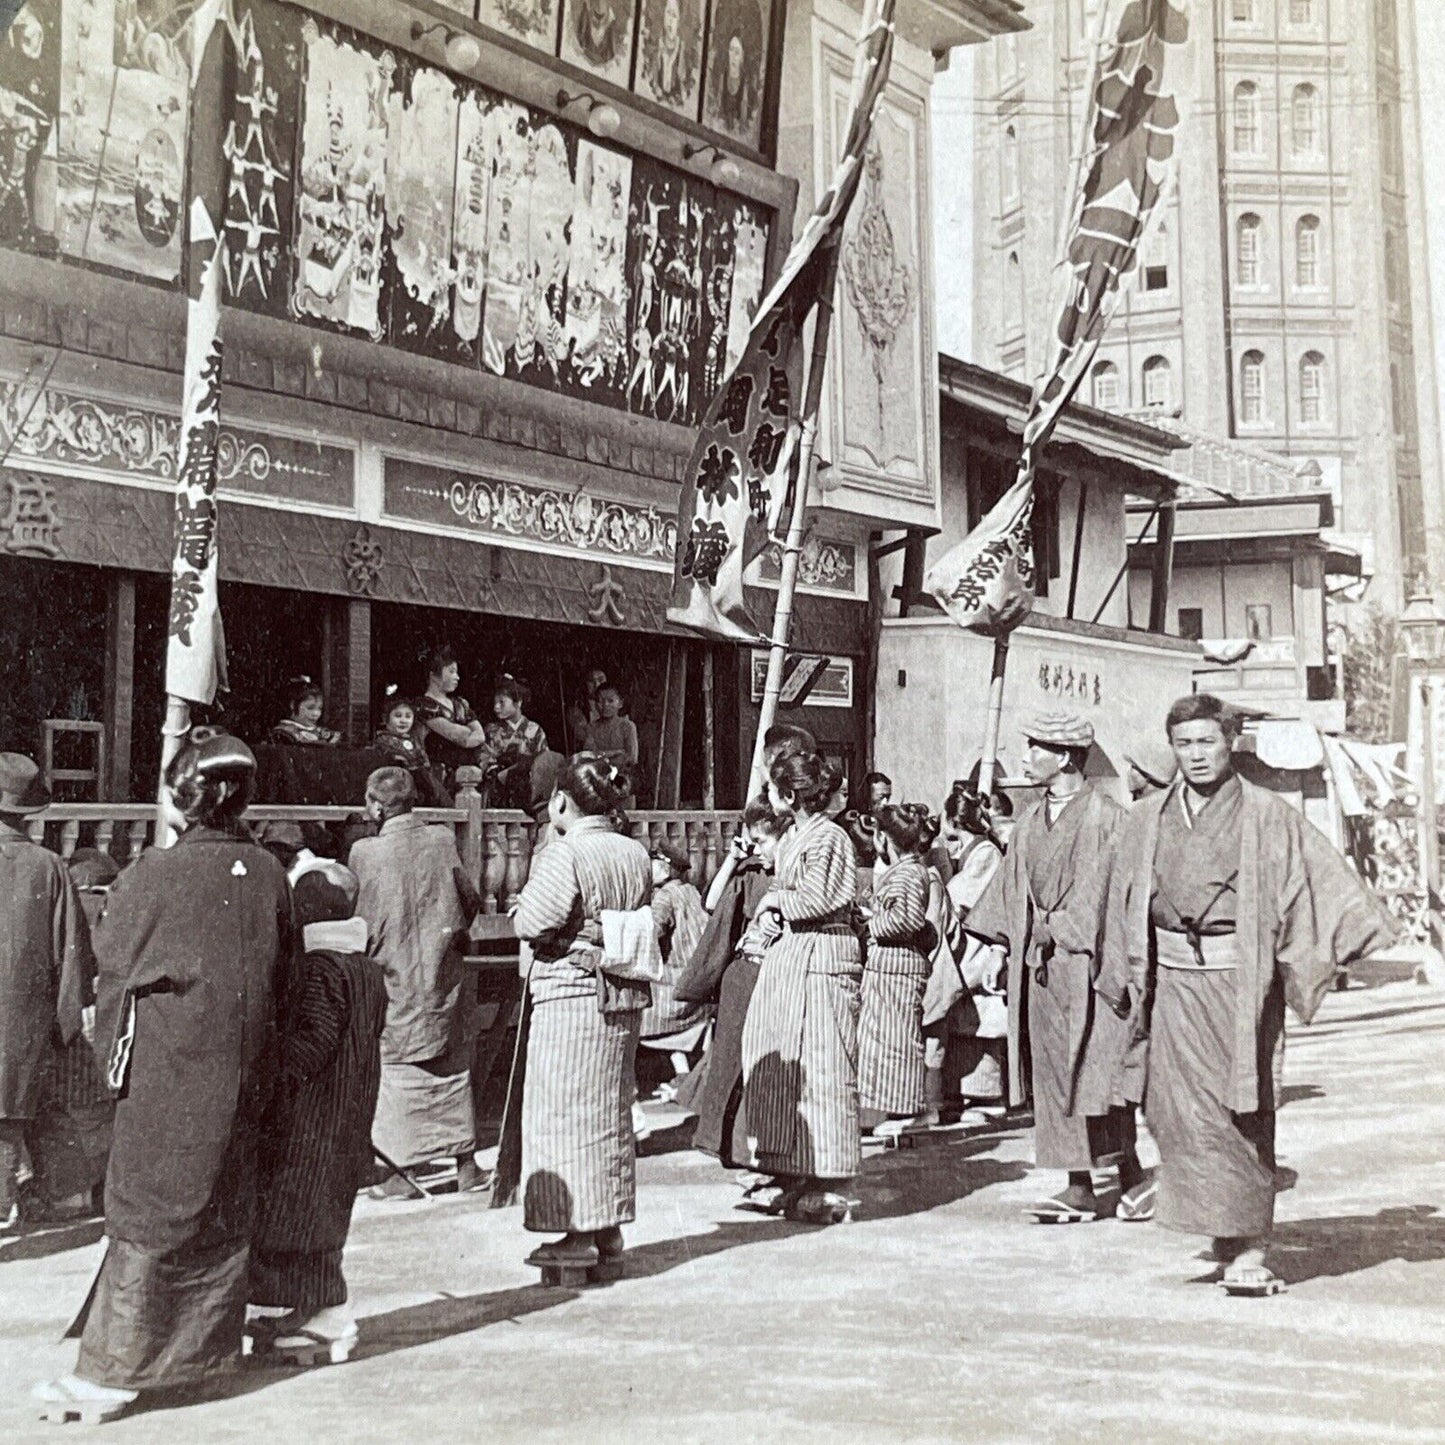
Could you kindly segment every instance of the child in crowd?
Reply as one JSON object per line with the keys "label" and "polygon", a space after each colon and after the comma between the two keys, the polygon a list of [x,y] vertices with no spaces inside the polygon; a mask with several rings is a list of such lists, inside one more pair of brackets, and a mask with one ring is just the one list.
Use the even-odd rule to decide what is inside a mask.
{"label": "child in crowd", "polygon": [[862,1128],[876,1133],[895,1132],[900,1122],[911,1120],[922,1112],[925,1102],[924,997],[932,969],[937,937],[928,917],[932,877],[924,860],[938,832],[938,821],[923,804],[883,804],[873,813],[883,869],[877,877],[868,916],[869,941],[863,972],[858,1038],[858,1077]]}
{"label": "child in crowd", "polygon": [[411,700],[399,694],[397,686],[393,684],[387,687],[381,728],[374,737],[372,746],[375,751],[385,754],[389,762],[402,767],[415,774],[430,773],[431,763],[423,743],[414,736],[416,710]]}
{"label": "child in crowd", "polygon": [[301,676],[291,681],[288,692],[289,715],[278,722],[271,732],[270,741],[278,744],[323,746],[338,746],[342,735],[319,725],[325,706],[324,691],[307,676]]}
{"label": "child in crowd", "polygon": [[535,760],[549,748],[546,733],[539,724],[525,716],[524,708],[530,703],[530,690],[510,674],[503,674],[494,691],[493,709],[494,721],[486,725],[486,749],[491,761],[483,763],[491,789],[490,800],[493,806],[529,809],[533,805],[532,768]]}
{"label": "child in crowd", "polygon": [[646,1048],[670,1053],[675,1082],[663,1086],[658,1096],[670,1099],[675,1096],[677,1084],[691,1069],[693,1056],[700,1047],[707,1027],[709,1009],[684,1003],[675,996],[675,981],[691,959],[708,921],[698,889],[687,879],[692,864],[686,853],[671,843],[661,843],[651,850],[653,889],[651,907],[660,950],[673,978],[667,982],[652,984],[652,1003],[643,1015],[640,1042]]}

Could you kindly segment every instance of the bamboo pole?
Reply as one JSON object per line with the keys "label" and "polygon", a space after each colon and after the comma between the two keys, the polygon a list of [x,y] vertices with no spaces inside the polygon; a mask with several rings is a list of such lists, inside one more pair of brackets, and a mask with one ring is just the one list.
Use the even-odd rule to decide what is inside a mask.
{"label": "bamboo pole", "polygon": [[1004,686],[1010,635],[1006,632],[995,638],[992,662],[988,709],[980,767],[978,790],[981,798],[988,799],[992,794],[1001,724]]}
{"label": "bamboo pole", "polygon": [[830,243],[819,293],[813,342],[807,379],[795,484],[788,529],[782,552],[780,579],[769,652],[769,659],[747,792],[750,798],[764,785],[765,738],[776,719],[791,628],[792,611],[800,563],[808,493],[811,477],[832,317],[841,240],[839,236]]}

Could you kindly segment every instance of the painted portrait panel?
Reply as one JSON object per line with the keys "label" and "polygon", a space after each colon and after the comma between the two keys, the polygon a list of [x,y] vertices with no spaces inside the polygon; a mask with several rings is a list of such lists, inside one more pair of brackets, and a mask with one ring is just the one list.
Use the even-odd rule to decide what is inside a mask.
{"label": "painted portrait panel", "polygon": [[690,119],[697,119],[702,76],[703,46],[703,0],[642,0],[637,62],[633,87],[636,93]]}
{"label": "painted portrait panel", "polygon": [[703,105],[703,124],[755,150],[761,142],[762,101],[767,71],[767,53],[772,10],[768,0],[714,0]]}
{"label": "painted portrait panel", "polygon": [[486,118],[494,102],[481,90],[464,86],[459,102],[452,235],[452,265],[453,269],[452,332],[461,360],[473,365],[479,361],[488,238],[487,234],[491,184],[492,162]]}
{"label": "painted portrait panel", "polygon": [[389,339],[395,344],[446,360],[454,359],[452,320],[454,195],[459,102],[456,82],[443,71],[411,61],[402,61],[389,99],[385,205],[389,241],[387,263],[391,279]]}
{"label": "painted portrait panel", "polygon": [[37,0],[24,4],[0,41],[0,245],[30,250],[54,250],[55,196],[54,136],[59,104],[60,62],[59,7]]}
{"label": "painted portrait panel", "polygon": [[296,141],[299,116],[301,62],[301,12],[272,0],[252,0],[236,7],[239,35],[235,105],[226,141],[232,174],[225,218],[226,241],[225,294],[228,300],[252,310],[284,317],[289,307],[292,279]]}
{"label": "painted portrait panel", "polygon": [[513,38],[555,55],[557,43],[559,0],[478,0],[476,18],[481,22]]}
{"label": "painted portrait panel", "polygon": [[712,197],[712,188],[640,159],[634,162],[629,234],[628,272],[630,295],[629,339],[631,359],[627,390],[627,407],[634,412],[691,425],[699,413],[698,380],[703,322],[704,250]]}
{"label": "painted portrait panel", "polygon": [[630,76],[637,0],[564,0],[560,54],[562,59],[623,88],[627,87]]}
{"label": "painted portrait panel", "polygon": [[567,284],[565,334],[570,392],[621,406],[628,373],[627,320],[628,289],[627,270],[628,217],[633,162],[629,156],[601,147],[584,138],[577,147]]}
{"label": "painted portrait panel", "polygon": [[93,0],[62,8],[61,116],[58,133],[57,240],[66,254],[172,284],[180,274],[181,217],[189,94],[190,18],[196,0],[160,0],[141,7],[136,0]]}
{"label": "painted portrait panel", "polygon": [[388,108],[395,57],[388,51],[376,53],[348,33],[326,34],[309,17],[302,25],[306,55],[297,222],[297,270],[293,292],[293,312],[380,339],[383,333],[382,285]]}

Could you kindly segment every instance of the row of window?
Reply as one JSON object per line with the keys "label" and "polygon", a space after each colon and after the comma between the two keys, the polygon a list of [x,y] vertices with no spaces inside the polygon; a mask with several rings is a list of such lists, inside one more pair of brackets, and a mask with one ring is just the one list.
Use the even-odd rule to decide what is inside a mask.
{"label": "row of window", "polygon": [[[1313,84],[1303,83],[1294,88],[1289,109],[1289,135],[1291,152],[1298,158],[1319,157],[1324,154],[1321,95]],[[1241,81],[1236,85],[1233,95],[1232,150],[1240,155],[1259,155],[1262,151],[1261,98],[1259,86],[1254,81]]]}
{"label": "row of window", "polygon": [[[1297,220],[1294,231],[1294,284],[1300,288],[1314,288],[1323,285],[1321,258],[1321,222],[1318,216],[1306,213]],[[1258,214],[1250,212],[1240,216],[1236,223],[1236,284],[1242,287],[1256,287],[1263,284],[1263,222]]]}
{"label": "row of window", "polygon": [[[1242,425],[1262,426],[1269,418],[1265,357],[1259,350],[1248,350],[1241,357],[1239,379],[1239,420]],[[1302,425],[1316,425],[1324,422],[1326,413],[1325,357],[1317,351],[1308,351],[1301,356],[1298,365],[1298,419]],[[1146,359],[1142,368],[1143,401],[1146,408],[1168,410],[1173,406],[1172,369],[1167,357],[1154,355]],[[1110,360],[1100,360],[1091,372],[1092,404],[1106,410],[1117,410],[1121,404],[1121,376],[1117,364]]]}
{"label": "row of window", "polygon": [[[1321,0],[1288,0],[1288,20],[1291,25],[1302,27],[1315,25],[1320,17]],[[1256,24],[1260,20],[1258,0],[1231,0],[1231,19],[1237,23]]]}

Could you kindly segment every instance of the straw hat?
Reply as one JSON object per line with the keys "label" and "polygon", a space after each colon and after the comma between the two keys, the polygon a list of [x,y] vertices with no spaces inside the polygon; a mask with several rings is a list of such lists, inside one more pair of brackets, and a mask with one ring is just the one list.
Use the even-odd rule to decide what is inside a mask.
{"label": "straw hat", "polygon": [[52,800],[50,791],[42,781],[38,765],[30,758],[16,752],[0,752],[0,813],[23,816],[36,813],[46,808]]}
{"label": "straw hat", "polygon": [[1059,710],[1041,712],[1031,718],[1024,729],[1026,739],[1050,747],[1088,749],[1095,742],[1095,732],[1091,723],[1077,713]]}

